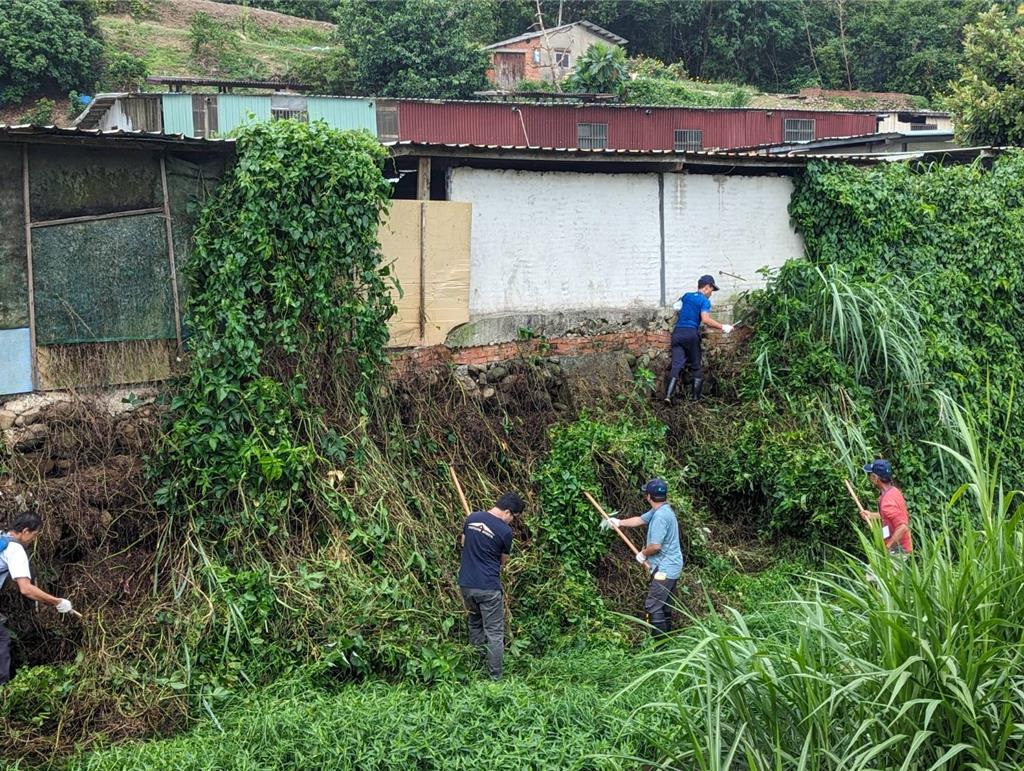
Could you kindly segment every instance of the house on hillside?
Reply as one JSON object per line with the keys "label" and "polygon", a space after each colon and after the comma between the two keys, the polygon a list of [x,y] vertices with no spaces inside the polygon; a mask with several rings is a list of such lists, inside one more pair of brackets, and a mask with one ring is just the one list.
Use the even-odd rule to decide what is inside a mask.
{"label": "house on hillside", "polygon": [[491,58],[491,65],[487,75],[499,90],[513,90],[520,81],[544,81],[551,82],[562,79],[571,73],[578,59],[595,43],[624,47],[629,41],[588,21],[582,20],[549,29],[532,31],[485,47]]}

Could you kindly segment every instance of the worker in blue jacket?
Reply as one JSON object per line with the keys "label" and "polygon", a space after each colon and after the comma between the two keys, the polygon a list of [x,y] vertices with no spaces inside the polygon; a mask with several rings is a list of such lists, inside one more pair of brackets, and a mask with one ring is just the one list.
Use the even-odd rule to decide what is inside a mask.
{"label": "worker in blue jacket", "polygon": [[703,386],[703,371],[701,365],[701,348],[699,330],[702,323],[712,328],[719,329],[726,334],[732,333],[732,325],[720,323],[711,317],[711,294],[719,289],[711,275],[702,275],[698,281],[697,291],[684,294],[673,306],[678,312],[676,324],[671,337],[671,363],[670,378],[665,397],[665,402],[670,402],[682,370],[686,367],[690,369],[693,379],[692,394],[694,399],[700,399]]}

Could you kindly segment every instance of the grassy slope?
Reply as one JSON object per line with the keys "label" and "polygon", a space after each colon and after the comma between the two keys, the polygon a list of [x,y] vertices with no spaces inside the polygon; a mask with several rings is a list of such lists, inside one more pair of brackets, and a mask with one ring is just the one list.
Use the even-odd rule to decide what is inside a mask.
{"label": "grassy slope", "polygon": [[[142,58],[153,75],[175,75],[214,76],[210,64],[194,61],[191,55],[188,33],[190,20],[195,13],[204,12],[217,23],[225,26],[233,32],[239,45],[241,59],[253,59],[266,77],[283,76],[297,60],[330,47],[333,25],[301,19],[280,14],[202,0],[160,0],[153,5],[152,12],[140,17],[105,14],[98,21],[108,52],[126,52]],[[232,75],[230,71],[218,74]]]}

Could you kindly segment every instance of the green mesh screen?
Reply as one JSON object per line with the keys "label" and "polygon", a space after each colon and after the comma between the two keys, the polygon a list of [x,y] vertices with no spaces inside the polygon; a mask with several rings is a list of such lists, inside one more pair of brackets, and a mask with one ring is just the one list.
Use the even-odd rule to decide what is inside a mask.
{"label": "green mesh screen", "polygon": [[92,149],[78,147],[68,148],[50,145],[38,145],[30,148],[29,155],[31,215],[34,222],[163,206],[158,154],[149,151]]}
{"label": "green mesh screen", "polygon": [[19,145],[0,145],[0,330],[28,327],[27,263],[24,233],[24,213],[22,197],[22,151]]}
{"label": "green mesh screen", "polygon": [[35,228],[32,235],[36,324],[38,345],[65,343],[175,338],[175,329],[165,226],[162,215],[150,214],[122,218]]}

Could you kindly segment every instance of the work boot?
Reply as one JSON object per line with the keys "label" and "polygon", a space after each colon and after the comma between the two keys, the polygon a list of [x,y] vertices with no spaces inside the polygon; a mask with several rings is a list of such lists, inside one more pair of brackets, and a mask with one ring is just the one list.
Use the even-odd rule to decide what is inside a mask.
{"label": "work boot", "polygon": [[667,403],[671,403],[671,399],[674,391],[677,384],[678,378],[671,378],[667,387],[666,394],[663,400]]}
{"label": "work boot", "polygon": [[703,386],[703,382],[704,382],[702,378],[696,378],[693,382],[692,397],[695,401],[700,399],[702,395]]}

